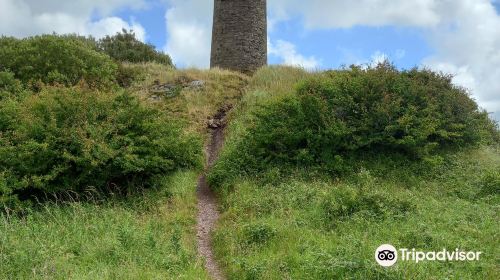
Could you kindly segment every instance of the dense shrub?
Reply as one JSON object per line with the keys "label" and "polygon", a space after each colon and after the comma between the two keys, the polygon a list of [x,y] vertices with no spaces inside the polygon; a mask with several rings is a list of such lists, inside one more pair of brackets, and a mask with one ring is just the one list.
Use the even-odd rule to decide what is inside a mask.
{"label": "dense shrub", "polygon": [[154,62],[169,66],[173,66],[170,56],[162,52],[157,51],[154,46],[142,42],[136,39],[135,35],[132,31],[128,32],[124,29],[122,33],[118,33],[113,36],[107,36],[99,41],[98,44],[99,48],[111,57],[120,62],[130,62],[134,63],[147,62]]}
{"label": "dense shrub", "polygon": [[15,77],[25,83],[41,81],[46,84],[59,84],[69,86],[74,85],[83,80],[93,87],[102,88],[110,86],[114,83],[117,69],[117,64],[108,56],[102,53],[98,52],[91,38],[86,39],[76,36],[43,35],[21,39],[17,39],[6,37],[0,38],[0,71],[10,71],[14,73]]}
{"label": "dense shrub", "polygon": [[1,100],[7,97],[16,96],[23,91],[23,87],[20,81],[16,79],[13,73],[8,71],[1,71],[0,74],[0,100]]}
{"label": "dense shrub", "polygon": [[[464,89],[454,86],[451,81],[451,77],[426,70],[399,71],[389,64],[381,64],[375,68],[364,69],[353,67],[347,70],[327,72],[301,83],[295,95],[286,95],[282,98],[262,103],[249,113],[253,116],[245,129],[231,141],[211,175],[214,184],[220,183],[223,178],[231,175],[231,169],[237,172],[267,169],[272,165],[322,166],[330,170],[338,171],[344,168],[344,158],[362,151],[381,151],[386,150],[397,151],[412,157],[425,158],[441,147],[474,144],[488,138],[496,128],[486,113],[480,110]],[[223,174],[224,169],[230,174]]]}
{"label": "dense shrub", "polygon": [[198,166],[201,161],[201,143],[197,138],[184,133],[181,125],[161,112],[144,105],[135,97],[128,94],[114,94],[67,89],[49,88],[37,95],[33,95],[19,101],[8,99],[0,103],[0,202],[7,202],[29,197],[33,194],[71,191],[80,192],[89,187],[102,188],[110,187],[122,189],[147,187],[154,184],[156,177],[178,169]]}

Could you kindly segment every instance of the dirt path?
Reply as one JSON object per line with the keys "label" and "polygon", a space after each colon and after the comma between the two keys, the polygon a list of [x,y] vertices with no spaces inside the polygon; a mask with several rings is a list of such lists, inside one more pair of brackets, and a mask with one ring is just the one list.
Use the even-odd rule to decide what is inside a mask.
{"label": "dirt path", "polygon": [[225,117],[227,112],[230,108],[226,107],[219,110],[219,112],[209,121],[208,125],[211,131],[211,137],[210,142],[206,149],[207,157],[207,166],[205,172],[199,177],[197,189],[198,206],[197,229],[198,254],[205,259],[205,267],[213,279],[220,280],[226,279],[223,274],[217,263],[212,249],[211,234],[219,217],[219,213],[217,209],[217,200],[215,195],[208,185],[205,174],[210,170],[218,156],[218,153],[223,144],[224,138]]}

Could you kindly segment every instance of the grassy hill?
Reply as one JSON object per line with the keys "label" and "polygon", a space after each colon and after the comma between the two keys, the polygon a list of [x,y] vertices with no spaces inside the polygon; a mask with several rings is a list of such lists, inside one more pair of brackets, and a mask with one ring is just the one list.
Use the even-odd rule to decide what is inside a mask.
{"label": "grassy hill", "polygon": [[[211,176],[220,193],[223,216],[214,237],[218,257],[232,279],[495,279],[500,275],[497,264],[499,250],[497,244],[499,223],[498,212],[500,177],[500,150],[498,144],[461,145],[453,148],[447,147],[419,159],[401,152],[380,147],[375,149],[365,148],[348,156],[344,155],[343,166],[349,166],[348,170],[330,172],[329,166],[321,167],[314,164],[304,165],[282,161],[275,164],[268,158],[258,159],[267,166],[256,171],[246,167],[231,174],[232,166],[241,166],[237,158],[233,158],[234,149],[240,151],[239,143],[248,137],[257,142],[254,130],[259,124],[260,109],[267,110],[294,92],[293,86],[301,79],[317,75],[290,68],[270,68],[261,70],[252,79],[246,95],[234,114],[219,165],[222,175],[216,166]],[[403,248],[431,251],[458,249],[484,252],[483,258],[477,262],[424,262],[420,263],[402,262],[388,269],[378,265],[373,258],[376,247],[387,243]],[[279,139],[296,129],[285,122],[285,130]],[[280,111],[281,119],[290,112]],[[268,153],[279,153],[275,147]],[[279,131],[281,123],[272,131]]]}
{"label": "grassy hill", "polygon": [[[226,142],[208,178],[219,197],[221,217],[213,237],[216,256],[228,279],[498,279],[500,272],[498,268],[498,210],[500,190],[500,149],[498,128],[463,90],[452,85],[449,76],[422,70],[400,71],[387,64],[368,69],[357,68],[313,73],[290,67],[266,67],[251,76],[220,70],[175,69],[167,56],[141,45],[137,52],[125,53],[130,33],[100,43],[85,38],[49,36],[18,42],[10,38],[1,38],[0,57],[9,57],[9,65],[0,63],[0,279],[210,279],[196,250],[196,187],[198,175],[203,172],[204,143],[208,142],[207,122],[222,108],[232,108],[227,117]],[[391,268],[380,267],[374,260],[375,249],[383,243],[426,251],[456,248],[483,252],[479,262],[399,262]],[[61,45],[68,49],[66,63],[85,67],[62,67],[50,63],[38,68],[29,67],[19,57],[37,51],[41,41],[48,41],[52,47],[32,63],[50,62]],[[21,44],[23,52],[17,53],[14,44]],[[133,63],[123,60],[133,56]]]}

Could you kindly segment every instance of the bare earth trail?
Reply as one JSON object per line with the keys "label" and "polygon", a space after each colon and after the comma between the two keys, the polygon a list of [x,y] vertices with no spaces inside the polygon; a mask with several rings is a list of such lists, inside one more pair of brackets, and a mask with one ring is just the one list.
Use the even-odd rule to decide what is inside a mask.
{"label": "bare earth trail", "polygon": [[224,138],[225,117],[226,113],[230,108],[222,108],[209,123],[209,127],[211,131],[211,137],[210,142],[206,148],[207,158],[207,166],[204,173],[198,179],[197,193],[198,203],[197,230],[198,253],[205,261],[205,267],[211,277],[217,280],[226,279],[217,263],[212,249],[211,234],[216,225],[219,215],[217,208],[217,200],[215,195],[208,185],[206,178],[206,174],[213,165],[218,156],[218,153],[223,144]]}

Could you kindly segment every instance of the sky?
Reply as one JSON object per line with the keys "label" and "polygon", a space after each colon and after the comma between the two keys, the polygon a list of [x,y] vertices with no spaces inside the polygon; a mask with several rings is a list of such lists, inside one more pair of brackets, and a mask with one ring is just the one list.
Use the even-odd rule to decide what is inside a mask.
{"label": "sky", "polygon": [[[455,75],[453,82],[468,89],[474,99],[496,119],[500,121],[500,0],[268,0],[268,41],[269,63],[301,66],[312,70],[333,69],[352,64],[370,65],[388,59],[401,69],[423,67]],[[213,0],[0,0],[0,35],[23,37],[45,33],[75,33],[100,37],[118,32],[123,28],[133,30],[141,41],[147,42],[171,55],[177,66],[207,68],[209,64]]]}

